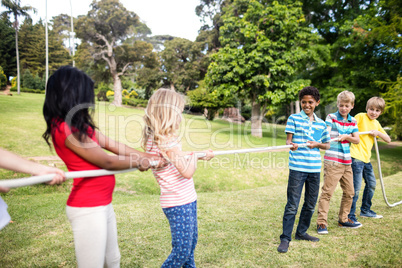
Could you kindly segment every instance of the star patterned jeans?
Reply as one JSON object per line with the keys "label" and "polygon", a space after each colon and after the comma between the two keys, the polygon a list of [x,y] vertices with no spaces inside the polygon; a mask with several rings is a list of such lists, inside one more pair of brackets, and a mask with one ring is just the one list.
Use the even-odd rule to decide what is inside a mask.
{"label": "star patterned jeans", "polygon": [[175,207],[165,208],[163,210],[169,222],[171,231],[172,241],[172,250],[170,254],[163,264],[163,268],[183,267],[185,268],[196,267],[194,259],[194,253],[198,238],[197,213],[197,201],[184,205]]}

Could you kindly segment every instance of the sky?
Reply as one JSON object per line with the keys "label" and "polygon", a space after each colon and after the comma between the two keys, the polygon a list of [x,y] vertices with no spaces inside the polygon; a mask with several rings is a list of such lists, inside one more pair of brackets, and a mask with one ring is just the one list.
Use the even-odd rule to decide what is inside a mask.
{"label": "sky", "polygon": [[[199,18],[195,13],[196,6],[200,4],[200,0],[119,0],[125,8],[136,13],[140,18],[151,30],[153,35],[170,35],[185,38],[194,42],[198,34],[198,31],[202,25]],[[47,0],[47,11],[48,23],[52,17],[62,13],[71,15],[71,4],[72,6],[72,16],[76,17],[79,15],[86,15],[90,8],[91,0]],[[40,17],[45,21],[46,13],[46,0],[21,0],[21,6],[29,5],[37,9],[37,14],[30,13],[35,23]]]}

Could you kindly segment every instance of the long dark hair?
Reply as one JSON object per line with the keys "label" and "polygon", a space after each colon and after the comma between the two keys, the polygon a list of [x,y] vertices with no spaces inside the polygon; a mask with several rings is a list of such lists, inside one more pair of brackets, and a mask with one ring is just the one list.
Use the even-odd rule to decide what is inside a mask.
{"label": "long dark hair", "polygon": [[74,132],[78,133],[78,137],[81,142],[88,135],[87,132],[89,127],[95,129],[96,127],[91,116],[93,111],[94,101],[94,83],[91,78],[82,71],[76,68],[69,66],[61,66],[48,80],[46,90],[46,96],[43,108],[43,114],[47,125],[47,129],[42,136],[50,147],[49,139],[51,136],[52,128],[57,126],[59,122],[65,121],[72,130]]}

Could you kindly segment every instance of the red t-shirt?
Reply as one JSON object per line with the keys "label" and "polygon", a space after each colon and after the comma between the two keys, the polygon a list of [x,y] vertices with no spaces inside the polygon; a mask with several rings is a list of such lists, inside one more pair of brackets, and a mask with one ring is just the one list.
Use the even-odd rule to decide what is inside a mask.
{"label": "red t-shirt", "polygon": [[[113,174],[104,176],[81,178],[75,178],[71,192],[67,201],[67,206],[78,207],[89,207],[102,206],[110,204],[112,200],[112,196],[115,184],[115,178]],[[65,146],[65,141],[68,136],[72,134],[71,130],[65,122],[60,122],[57,127],[52,129],[52,141],[56,152],[66,165],[69,171],[97,170],[101,168],[87,161],[76,154]],[[95,135],[95,130],[88,128],[88,136],[99,145]]]}

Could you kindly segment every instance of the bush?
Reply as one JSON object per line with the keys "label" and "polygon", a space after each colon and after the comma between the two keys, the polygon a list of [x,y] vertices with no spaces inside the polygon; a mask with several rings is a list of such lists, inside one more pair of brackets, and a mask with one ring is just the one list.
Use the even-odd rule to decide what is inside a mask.
{"label": "bush", "polygon": [[26,69],[22,77],[22,86],[25,88],[33,89],[37,89],[44,90],[45,88],[45,83],[44,79],[41,79],[37,73],[34,77],[32,74],[29,70],[30,69]]}
{"label": "bush", "polygon": [[[37,89],[33,89],[22,87],[20,88],[20,92],[30,93],[45,94],[45,90]],[[17,87],[15,86],[10,89],[10,91],[14,91],[15,92],[17,91]]]}
{"label": "bush", "polygon": [[123,105],[127,105],[137,107],[146,107],[148,103],[148,100],[144,100],[136,98],[127,98],[123,97],[122,100]]}
{"label": "bush", "polygon": [[107,97],[114,96],[114,91],[110,90],[109,89],[106,93],[106,95]]}
{"label": "bush", "polygon": [[135,98],[139,96],[137,92],[134,90],[132,90],[129,95],[130,98]]}
{"label": "bush", "polygon": [[6,88],[7,83],[7,79],[6,75],[5,75],[3,70],[1,66],[0,67],[0,89],[4,88],[5,86]]}
{"label": "bush", "polygon": [[128,90],[124,89],[123,91],[122,89],[122,96],[127,97],[129,94]]}

